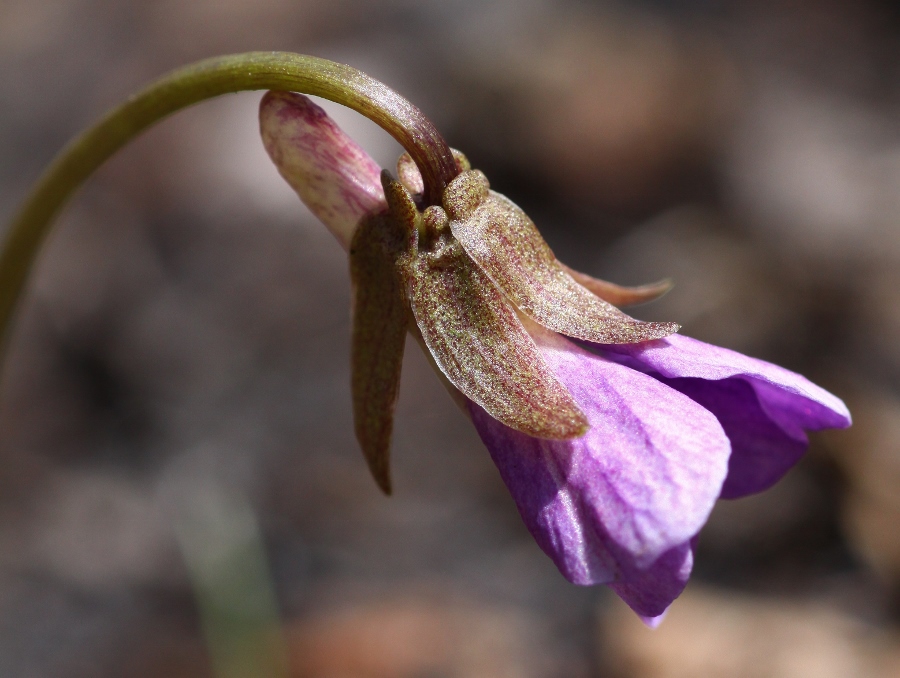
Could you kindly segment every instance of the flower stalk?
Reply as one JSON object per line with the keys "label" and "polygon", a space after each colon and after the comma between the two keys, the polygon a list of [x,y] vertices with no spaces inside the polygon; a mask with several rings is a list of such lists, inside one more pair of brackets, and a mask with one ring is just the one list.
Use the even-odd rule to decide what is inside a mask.
{"label": "flower stalk", "polygon": [[[56,214],[85,179],[120,147],[159,119],[205,99],[240,90],[271,89],[260,104],[260,128],[264,146],[283,177],[347,251],[350,265],[352,320],[351,377],[356,435],[377,484],[390,494],[390,442],[407,332],[417,338],[450,391],[469,415],[538,544],[573,584],[609,584],[648,624],[655,625],[688,581],[697,537],[717,498],[737,498],[769,488],[799,460],[807,447],[806,431],[850,426],[850,413],[838,398],[789,370],[677,334],[678,324],[639,321],[616,307],[653,299],[668,290],[669,282],[628,289],[571,270],[556,258],[535,225],[517,205],[492,189],[486,176],[449,147],[421,112],[387,87],[350,67],[312,57],[281,53],[251,53],[204,61],[171,73],[134,96],[65,148],[46,172],[14,220],[0,256],[0,343],[8,336],[8,325],[34,260]],[[292,91],[320,96],[352,108],[384,127],[408,152],[398,161],[397,178],[383,170],[308,98]]]}
{"label": "flower stalk", "polygon": [[399,142],[414,160],[423,176],[426,202],[438,205],[446,185],[459,173],[451,151],[433,125],[415,106],[380,82],[349,66],[316,57],[282,52],[253,52],[208,59],[176,70],[154,82],[106,115],[102,120],[69,143],[57,156],[39,180],[8,227],[0,258],[0,361],[4,353],[13,314],[37,255],[57,216],[70,197],[107,159],[146,129],[171,114],[205,100],[240,91],[263,90],[294,91],[321,97],[345,105],[374,121]]}

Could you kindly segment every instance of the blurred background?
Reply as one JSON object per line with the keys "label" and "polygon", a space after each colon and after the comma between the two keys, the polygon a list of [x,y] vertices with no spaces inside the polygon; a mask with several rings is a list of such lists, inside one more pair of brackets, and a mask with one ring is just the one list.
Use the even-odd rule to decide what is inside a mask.
{"label": "blurred background", "polygon": [[[5,223],[44,165],[69,138],[130,92],[174,66],[219,53],[277,49],[314,54],[355,65],[406,95],[505,193],[526,209],[566,264],[620,284],[638,284],[672,276],[677,286],[665,299],[634,312],[641,318],[679,321],[685,333],[799,370],[847,400],[856,422],[850,431],[814,436],[808,457],[775,488],[759,497],[720,504],[702,535],[695,576],[659,630],[650,632],[605,588],[568,585],[529,537],[485,450],[413,344],[408,346],[393,451],[395,497],[380,496],[352,439],[348,382],[349,291],[344,254],[277,175],[258,141],[255,93],[231,96],[191,109],[158,126],[107,164],[70,206],[43,255],[18,323],[0,394],[0,675],[32,678],[271,676],[342,678],[900,676],[900,14],[888,2],[659,0],[642,2],[335,0],[0,0],[0,224]],[[393,167],[400,150],[386,134],[354,113],[329,105],[328,110],[384,167]],[[280,617],[281,640],[269,633]]]}

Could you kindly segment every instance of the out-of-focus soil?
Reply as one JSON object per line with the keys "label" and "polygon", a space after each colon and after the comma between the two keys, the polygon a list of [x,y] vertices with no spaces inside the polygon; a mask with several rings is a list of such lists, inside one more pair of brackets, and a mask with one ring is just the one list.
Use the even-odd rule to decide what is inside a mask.
{"label": "out-of-focus soil", "polygon": [[[108,163],[69,206],[38,266],[18,322],[0,391],[0,675],[57,678],[212,676],[192,587],[173,526],[207,489],[246,498],[261,530],[294,676],[642,676],[897,676],[900,670],[900,19],[888,3],[789,2],[444,2],[329,0],[153,0],[3,0],[0,17],[0,223],[4,223],[43,167],[68,138],[137,87],[172,67],[217,53],[277,49],[321,55],[359,67],[407,96],[508,196],[530,213],[561,259],[580,270],[627,285],[674,278],[674,291],[634,315],[681,322],[685,333],[794,368],[845,398],[857,422],[849,431],[813,436],[809,455],[776,488],[760,496],[719,505],[701,538],[694,579],[659,631],[649,632],[606,589],[570,586],[533,543],[478,437],[437,380],[414,342],[408,345],[393,449],[394,497],[380,496],[352,439],[349,391],[349,288],[344,254],[274,171],[257,137],[257,94],[239,94],[204,104],[164,122]],[[392,168],[401,149],[376,126],[330,104],[328,110],[383,166]]]}

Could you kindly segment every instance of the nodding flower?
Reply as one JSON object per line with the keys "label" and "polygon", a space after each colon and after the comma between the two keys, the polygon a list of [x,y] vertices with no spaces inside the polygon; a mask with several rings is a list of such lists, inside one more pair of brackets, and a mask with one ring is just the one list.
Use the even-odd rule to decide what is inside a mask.
{"label": "nodding flower", "polygon": [[558,261],[528,216],[509,199],[491,190],[488,179],[455,150],[456,173],[437,200],[427,199],[419,169],[408,154],[399,159],[395,177],[383,170],[316,105],[299,93],[269,92],[260,105],[263,144],[282,175],[348,252],[352,294],[352,393],[356,435],[377,484],[390,493],[389,447],[406,333],[416,337],[449,390],[468,413],[534,538],[568,580],[579,585],[608,584],[648,625],[655,625],[685,586],[692,567],[697,537],[718,498],[738,498],[770,487],[798,461],[808,445],[805,431],[850,426],[850,414],[841,400],[799,375],[775,365],[677,334],[678,324],[635,321],[617,307],[653,299],[668,290],[668,282],[627,289],[577,272]]}

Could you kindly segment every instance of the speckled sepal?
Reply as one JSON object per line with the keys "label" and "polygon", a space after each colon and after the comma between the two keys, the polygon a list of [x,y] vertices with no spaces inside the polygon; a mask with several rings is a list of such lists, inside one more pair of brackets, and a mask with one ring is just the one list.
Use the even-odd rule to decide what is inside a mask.
{"label": "speckled sepal", "polygon": [[[444,231],[430,249],[408,259],[405,268],[409,297],[414,315],[425,342],[440,369],[455,387],[499,421],[519,431],[538,438],[567,439],[582,436],[588,429],[587,420],[566,388],[558,380],[540,354],[533,340],[524,329],[513,310],[487,277],[450,235],[445,221]],[[443,212],[438,208],[429,208],[424,218],[437,222],[434,211]]]}
{"label": "speckled sepal", "polygon": [[667,279],[645,285],[634,287],[623,287],[610,282],[598,279],[573,269],[560,262],[560,266],[567,273],[579,284],[602,299],[617,307],[621,307],[651,302],[666,294],[673,286],[673,282]]}
{"label": "speckled sepal", "polygon": [[[404,153],[398,158],[397,167],[398,178],[401,184],[407,188],[411,194],[422,194],[424,191],[424,182],[418,168],[409,153]],[[450,149],[459,171],[464,172],[470,170],[471,166],[467,158],[462,152],[455,149]]]}
{"label": "speckled sepal", "polygon": [[487,179],[481,171],[472,170],[459,174],[449,185],[443,194],[443,206],[449,216],[453,234],[465,250],[509,300],[530,317],[545,327],[565,335],[593,342],[609,344],[633,343],[662,338],[676,332],[680,326],[674,323],[648,323],[633,319],[582,286],[565,271],[533,223],[521,209],[505,197],[490,190]]}
{"label": "speckled sepal", "polygon": [[[352,294],[351,380],[355,433],[376,483],[387,494],[391,493],[389,455],[395,405],[398,397],[403,353],[408,323],[408,308],[404,284],[397,267],[397,260],[410,248],[410,241],[416,234],[392,212],[369,215],[361,221],[352,239],[349,254]],[[388,192],[388,203],[395,196]]]}

